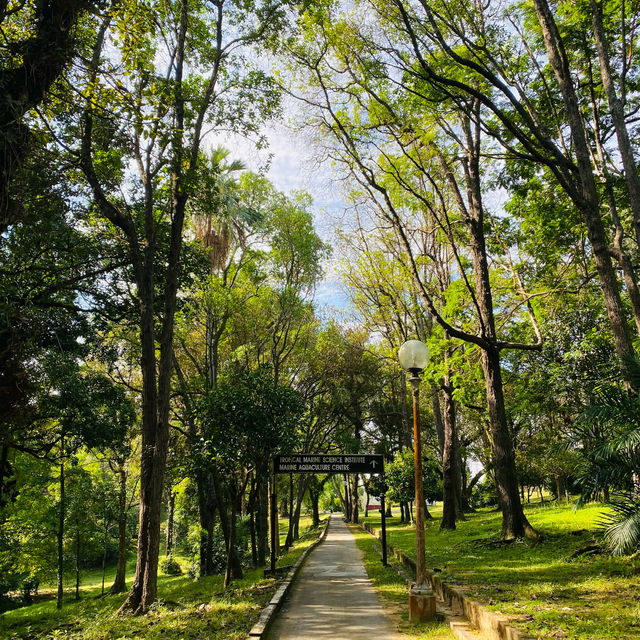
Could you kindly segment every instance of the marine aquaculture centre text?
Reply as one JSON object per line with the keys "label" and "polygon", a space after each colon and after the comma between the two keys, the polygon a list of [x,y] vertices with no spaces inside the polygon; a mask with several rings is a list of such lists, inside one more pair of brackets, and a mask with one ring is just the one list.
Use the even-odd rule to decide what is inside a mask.
{"label": "marine aquaculture centre text", "polygon": [[335,455],[306,455],[283,455],[275,457],[275,473],[381,473],[383,465],[382,455],[361,455],[351,454]]}

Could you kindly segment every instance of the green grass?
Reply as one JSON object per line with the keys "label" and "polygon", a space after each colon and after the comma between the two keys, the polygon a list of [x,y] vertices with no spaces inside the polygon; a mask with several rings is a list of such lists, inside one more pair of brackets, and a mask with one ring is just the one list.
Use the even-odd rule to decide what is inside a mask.
{"label": "green grass", "polygon": [[[280,544],[284,545],[288,529],[288,518],[281,518],[279,521]],[[299,521],[299,530],[301,533],[305,531],[310,528],[312,524],[312,520],[311,516],[301,515]]]}
{"label": "green grass", "polygon": [[[278,559],[276,566],[285,566],[294,564],[302,554],[317,538],[326,523],[326,519],[321,521],[320,529],[311,529],[312,523],[312,517],[300,517],[300,531],[306,531],[307,535],[301,535],[301,537],[290,551]],[[286,535],[286,527],[285,530],[285,535],[281,537],[281,543],[284,542]],[[282,522],[281,529],[282,531]]]}
{"label": "green grass", "polygon": [[453,640],[454,636],[446,622],[434,622],[413,624],[408,621],[408,588],[406,580],[392,567],[384,567],[381,562],[380,549],[380,543],[370,535],[355,525],[348,525],[356,540],[356,544],[363,554],[363,562],[368,575],[380,599],[387,614],[391,616],[403,637],[418,640]]}
{"label": "green grass", "polygon": [[[435,518],[426,524],[427,567],[440,569],[442,579],[452,585],[462,586],[470,597],[484,602],[489,608],[507,614],[518,628],[525,630],[535,637],[548,638],[558,637],[584,640],[635,639],[640,638],[640,556],[618,558],[607,555],[588,556],[569,561],[570,554],[587,544],[599,541],[597,519],[603,511],[602,505],[590,505],[576,511],[573,506],[545,503],[528,506],[525,511],[531,523],[545,537],[540,543],[520,542],[504,545],[498,543],[501,524],[501,514],[484,510],[471,515],[452,532],[439,532],[441,509],[437,507],[430,509]],[[402,525],[397,517],[388,520],[388,543],[415,558],[415,533],[412,526]],[[379,527],[379,513],[366,519],[374,526]]]}
{"label": "green grass", "polygon": [[[235,582],[225,591],[223,587],[223,576],[212,576],[194,580],[184,577],[158,576],[158,602],[147,616],[117,616],[116,611],[125,599],[125,594],[100,597],[101,571],[91,571],[84,574],[80,602],[73,601],[70,588],[66,590],[67,595],[62,610],[58,611],[54,600],[48,600],[0,614],[0,638],[11,640],[52,640],[62,638],[66,640],[105,640],[109,639],[188,640],[238,640],[244,638],[275,591],[277,584],[273,578],[264,579],[262,568],[245,572],[244,578]],[[318,530],[305,531],[306,519],[299,528],[303,534],[293,550],[279,560],[279,564],[292,564],[302,551],[317,538]],[[109,577],[105,582],[107,590],[111,583]],[[108,574],[112,580],[114,574],[111,570]],[[132,566],[128,576],[133,574]]]}

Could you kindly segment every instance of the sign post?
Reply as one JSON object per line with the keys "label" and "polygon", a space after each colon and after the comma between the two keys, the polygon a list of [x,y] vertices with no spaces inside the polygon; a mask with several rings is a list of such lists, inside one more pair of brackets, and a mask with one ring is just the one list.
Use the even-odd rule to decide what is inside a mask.
{"label": "sign post", "polygon": [[381,531],[382,553],[382,563],[384,567],[388,566],[387,553],[386,521],[386,506],[385,502],[387,486],[386,485],[384,473],[382,475],[382,491],[380,495],[381,517]]}
{"label": "sign post", "polygon": [[383,473],[383,456],[371,454],[342,454],[338,455],[318,454],[299,454],[295,455],[277,455],[274,459],[274,473],[338,473],[342,474],[359,473],[378,474]]}
{"label": "sign post", "polygon": [[354,473],[363,474],[382,474],[384,491],[381,495],[382,553],[382,564],[387,567],[386,520],[385,505],[384,460],[382,455],[372,454],[298,454],[294,455],[277,455],[273,457],[271,500],[271,537],[270,572],[274,577],[276,572],[277,549],[279,541],[276,486],[276,478],[278,473],[297,474],[311,474],[326,473],[349,474]]}

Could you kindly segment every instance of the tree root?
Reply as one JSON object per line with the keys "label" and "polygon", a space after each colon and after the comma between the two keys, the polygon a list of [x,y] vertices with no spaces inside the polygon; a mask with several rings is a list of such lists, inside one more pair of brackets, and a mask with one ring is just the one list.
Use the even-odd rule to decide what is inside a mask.
{"label": "tree root", "polygon": [[598,555],[604,551],[601,545],[597,544],[588,544],[578,549],[567,558],[568,561],[578,558],[582,556],[587,556]]}

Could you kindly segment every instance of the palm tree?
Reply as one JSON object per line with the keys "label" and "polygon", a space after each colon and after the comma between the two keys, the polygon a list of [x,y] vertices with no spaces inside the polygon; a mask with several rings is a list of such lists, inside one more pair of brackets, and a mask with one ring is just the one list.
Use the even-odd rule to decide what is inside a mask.
{"label": "palm tree", "polygon": [[195,222],[196,237],[200,239],[209,251],[212,273],[219,272],[226,264],[230,249],[235,240],[244,249],[248,229],[261,220],[262,214],[252,207],[243,202],[241,190],[236,175],[246,169],[245,165],[239,160],[228,161],[230,151],[221,147],[217,147],[211,151],[206,160],[200,163],[197,177],[199,197],[192,200],[192,212]]}
{"label": "palm tree", "polygon": [[[596,389],[592,404],[583,411],[584,421],[579,433],[582,443],[589,442],[593,445],[586,454],[587,464],[582,480],[583,491],[581,501],[591,499],[603,490],[614,489],[614,496],[608,511],[601,519],[605,541],[615,555],[629,554],[640,547],[640,397],[637,392],[629,390],[618,384],[605,384]],[[633,389],[640,389],[640,360],[630,356],[626,363],[632,378],[631,383]]]}

